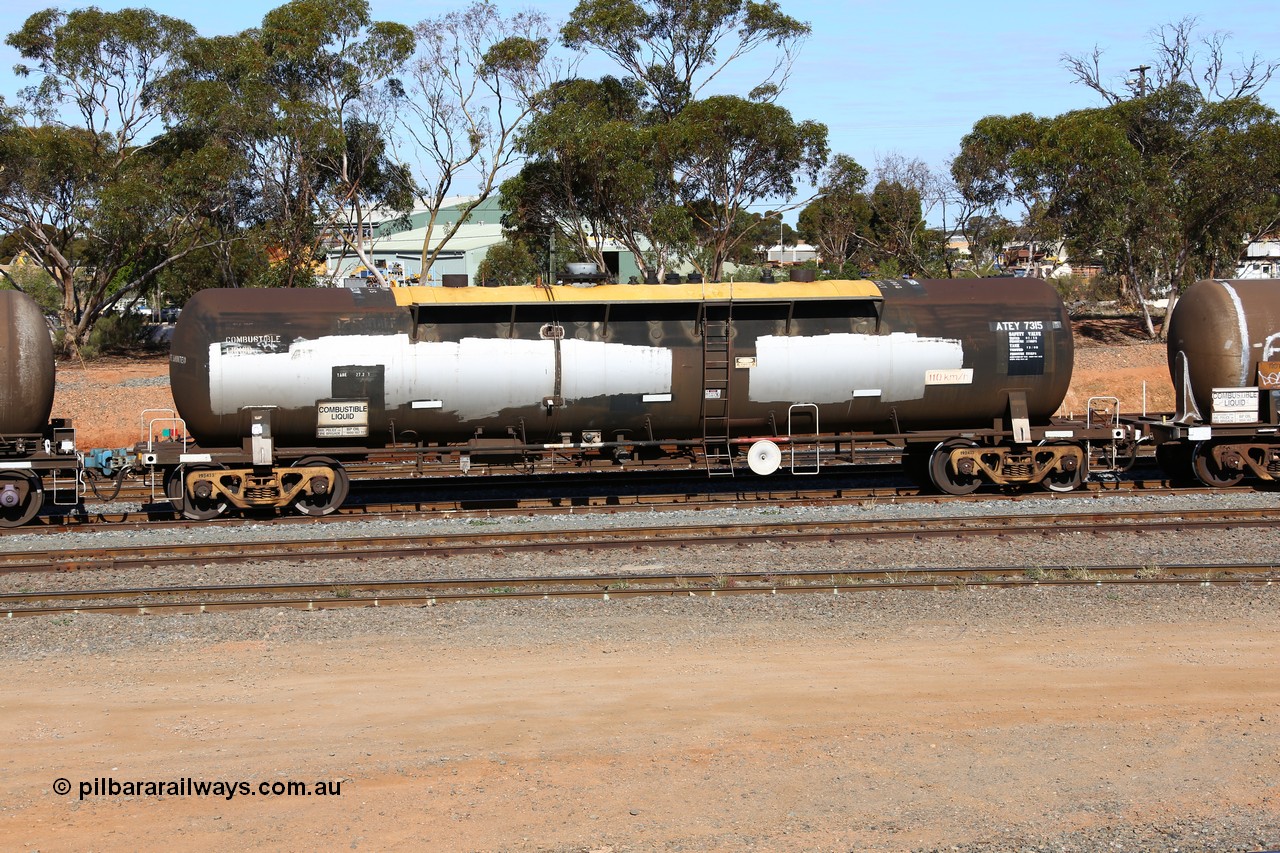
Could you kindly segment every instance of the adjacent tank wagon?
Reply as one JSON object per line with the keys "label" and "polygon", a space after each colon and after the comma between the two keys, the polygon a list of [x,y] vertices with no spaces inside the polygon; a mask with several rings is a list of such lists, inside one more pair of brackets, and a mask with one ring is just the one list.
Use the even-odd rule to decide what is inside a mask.
{"label": "adjacent tank wagon", "polygon": [[1071,382],[1073,347],[1067,312],[1052,286],[1034,279],[907,280],[812,283],[296,290],[205,290],[187,303],[172,337],[170,386],[185,429],[200,445],[150,460],[165,469],[169,493],[189,517],[212,517],[230,507],[293,506],[310,515],[331,513],[347,494],[342,462],[383,447],[414,447],[444,474],[466,474],[475,460],[516,459],[527,471],[551,464],[638,464],[675,460],[705,467],[710,474],[771,473],[787,462],[793,473],[808,473],[860,440],[876,440],[898,448],[916,472],[946,492],[968,493],[984,482],[1073,488],[1088,464],[1087,435],[1050,423]]}
{"label": "adjacent tank wagon", "polygon": [[28,296],[18,291],[0,290],[0,436],[21,436],[41,433],[47,426],[52,409],[55,387],[55,361],[48,325],[38,305]]}
{"label": "adjacent tank wagon", "polygon": [[47,478],[54,487],[75,489],[78,497],[78,462],[71,426],[63,421],[50,421],[55,389],[55,362],[49,327],[38,305],[22,292],[0,290],[0,527],[12,527],[26,523],[36,516],[44,504]]}
{"label": "adjacent tank wagon", "polygon": [[1280,415],[1280,282],[1273,280],[1204,280],[1191,285],[1177,302],[1167,324],[1168,361],[1178,407],[1171,417],[1152,419],[1145,425],[1157,444],[1158,458],[1172,477],[1191,475],[1208,486],[1223,487],[1235,485],[1249,475],[1266,481],[1280,479]]}

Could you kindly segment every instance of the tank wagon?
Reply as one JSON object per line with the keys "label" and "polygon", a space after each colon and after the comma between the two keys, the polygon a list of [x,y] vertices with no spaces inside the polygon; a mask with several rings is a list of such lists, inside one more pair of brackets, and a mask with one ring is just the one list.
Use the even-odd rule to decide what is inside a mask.
{"label": "tank wagon", "polygon": [[1177,401],[1174,414],[1147,419],[1138,425],[1154,440],[1159,461],[1172,478],[1194,478],[1211,487],[1230,487],[1250,476],[1269,482],[1280,479],[1280,450],[1278,406],[1280,390],[1280,280],[1204,280],[1190,286],[1176,304],[1167,324],[1168,362]]}
{"label": "tank wagon", "polygon": [[55,388],[55,360],[48,326],[42,312],[33,300],[20,291],[0,290],[0,527],[13,527],[26,523],[36,516],[44,505],[46,481],[54,490],[74,488],[79,495],[79,460],[76,454],[74,432],[67,421],[50,420]]}
{"label": "tank wagon", "polygon": [[1051,421],[1069,386],[1073,361],[1071,329],[1063,304],[1049,284],[1033,279],[823,281],[814,283],[286,290],[205,290],[188,301],[173,333],[170,371],[175,407],[195,446],[155,447],[145,461],[164,470],[167,492],[189,518],[213,517],[230,507],[292,506],[309,515],[333,512],[347,494],[343,462],[365,458],[372,448],[413,448],[442,475],[460,475],[497,460],[516,461],[528,471],[565,466],[670,464],[673,460],[729,476],[736,471],[812,473],[871,441],[897,449],[914,472],[945,492],[968,493],[986,482],[1067,490],[1079,484],[1097,442],[1117,443],[1116,427]]}

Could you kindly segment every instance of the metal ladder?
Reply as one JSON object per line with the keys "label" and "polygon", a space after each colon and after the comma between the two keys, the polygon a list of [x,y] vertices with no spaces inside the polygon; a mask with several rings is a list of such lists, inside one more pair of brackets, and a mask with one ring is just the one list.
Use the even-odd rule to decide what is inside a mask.
{"label": "metal ladder", "polygon": [[704,303],[702,320],[704,388],[702,419],[704,462],[710,476],[733,476],[733,452],[729,432],[731,349],[731,302]]}

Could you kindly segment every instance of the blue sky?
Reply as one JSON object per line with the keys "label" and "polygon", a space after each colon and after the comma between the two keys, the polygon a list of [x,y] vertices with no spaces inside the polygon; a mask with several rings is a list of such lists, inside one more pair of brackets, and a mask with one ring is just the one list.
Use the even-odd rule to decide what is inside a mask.
{"label": "blue sky", "polygon": [[[851,0],[780,1],[781,8],[814,28],[780,102],[798,119],[815,119],[829,126],[831,151],[849,154],[869,169],[879,156],[894,152],[941,169],[957,150],[961,137],[983,116],[1029,112],[1047,116],[1100,103],[1096,94],[1073,82],[1060,60],[1064,53],[1085,54],[1097,46],[1104,50],[1103,67],[1120,84],[1129,69],[1154,58],[1151,30],[1187,16],[1199,17],[1201,35],[1217,30],[1229,33],[1228,54],[1280,59],[1280,17],[1274,4],[1250,1],[1227,3],[1138,0],[1036,4],[974,0],[967,2]],[[185,19],[206,35],[232,33],[258,25],[264,12],[278,4],[225,0],[201,3],[159,1],[147,4],[157,11]],[[375,18],[410,24],[465,6],[465,2],[371,0]],[[53,4],[31,0],[5,0],[5,34],[19,28],[27,16]],[[11,101],[20,84],[10,71],[18,56],[0,44],[0,95]],[[726,82],[741,95],[757,81],[748,58]],[[548,0],[534,4],[559,23],[576,4],[567,0]],[[1280,79],[1264,90],[1264,101],[1280,106]],[[111,11],[140,3],[61,4],[63,9],[92,4]],[[505,12],[531,5],[497,0]],[[593,75],[605,72],[604,64],[584,68]]]}

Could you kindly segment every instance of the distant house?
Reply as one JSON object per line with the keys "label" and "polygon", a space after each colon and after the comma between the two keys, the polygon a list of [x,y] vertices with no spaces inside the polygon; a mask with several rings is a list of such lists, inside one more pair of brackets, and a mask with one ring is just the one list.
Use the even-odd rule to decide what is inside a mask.
{"label": "distant house", "polygon": [[1045,279],[1075,277],[1089,279],[1102,273],[1102,266],[1095,262],[1079,261],[1072,263],[1068,257],[1068,251],[1065,243],[1037,243],[1020,243],[1007,245],[1002,253],[1001,263],[1006,272],[1016,275],[1024,275]]}
{"label": "distant house", "polygon": [[[428,209],[417,209],[402,217],[391,212],[373,211],[362,228],[366,252],[376,267],[397,284],[411,283],[439,287],[447,276],[465,275],[467,285],[477,285],[479,267],[491,247],[503,241],[502,212],[495,197],[489,197],[473,210],[428,269],[422,270],[423,243],[430,214]],[[336,235],[328,243],[327,273],[337,281],[370,276],[358,256]],[[619,242],[604,237],[601,247],[608,273],[620,283],[640,275],[633,254]],[[463,207],[472,197],[454,197],[445,201],[433,225],[428,249],[433,250],[440,245],[450,227],[458,221]],[[545,276],[552,279],[554,271],[547,270]]]}
{"label": "distant house", "polygon": [[808,261],[816,261],[818,257],[818,252],[816,248],[806,243],[799,243],[790,247],[780,244],[769,247],[767,251],[767,259],[769,263],[783,265],[796,264]]}
{"label": "distant house", "polygon": [[1248,243],[1236,268],[1234,277],[1242,279],[1259,279],[1280,278],[1280,235],[1271,234]]}
{"label": "distant house", "polygon": [[[396,284],[403,284],[411,280],[415,283],[440,285],[444,275],[467,275],[469,283],[474,283],[479,266],[490,247],[503,241],[500,210],[494,197],[481,203],[460,227],[428,270],[422,271],[422,251],[430,210],[417,208],[406,216],[379,210],[370,212],[361,229],[365,252],[379,270]],[[348,246],[339,234],[327,241],[326,274],[336,281],[371,276],[359,256]],[[450,226],[459,220],[462,205],[472,199],[465,197],[454,197],[445,201],[434,223],[428,250],[438,247]],[[352,237],[352,229],[346,228],[347,236]]]}

